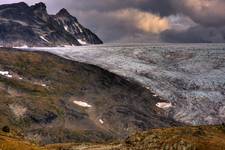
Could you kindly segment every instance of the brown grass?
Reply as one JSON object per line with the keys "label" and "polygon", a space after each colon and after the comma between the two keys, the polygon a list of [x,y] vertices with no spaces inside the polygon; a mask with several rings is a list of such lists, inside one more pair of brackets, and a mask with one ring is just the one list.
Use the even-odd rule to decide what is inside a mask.
{"label": "brown grass", "polygon": [[23,140],[19,138],[14,138],[6,136],[0,135],[0,149],[3,150],[47,150],[46,148],[40,147],[34,144],[32,144]]}

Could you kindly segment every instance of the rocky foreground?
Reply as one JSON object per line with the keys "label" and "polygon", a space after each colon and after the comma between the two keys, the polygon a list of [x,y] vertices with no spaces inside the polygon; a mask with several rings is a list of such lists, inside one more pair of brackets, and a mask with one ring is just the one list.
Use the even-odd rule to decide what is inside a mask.
{"label": "rocky foreground", "polygon": [[129,137],[123,141],[118,141],[111,143],[70,143],[52,144],[43,146],[39,146],[18,137],[12,136],[9,132],[8,134],[1,132],[0,135],[0,148],[3,150],[9,150],[13,149],[18,150],[172,150],[221,150],[225,149],[225,127],[221,125],[222,126],[208,126],[188,127],[188,126],[180,128],[171,128],[155,129],[151,130],[141,133],[137,133]]}

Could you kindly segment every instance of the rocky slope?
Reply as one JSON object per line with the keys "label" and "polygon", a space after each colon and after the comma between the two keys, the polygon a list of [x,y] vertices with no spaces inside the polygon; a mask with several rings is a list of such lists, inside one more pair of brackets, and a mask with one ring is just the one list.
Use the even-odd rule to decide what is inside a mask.
{"label": "rocky slope", "polygon": [[94,66],[67,60],[46,52],[35,52],[19,51],[11,49],[0,49],[0,128],[7,125],[10,129],[29,140],[44,144],[49,143],[53,143],[75,141],[92,141],[98,142],[110,140],[116,138],[118,139],[123,138],[132,133],[158,127],[169,127],[179,125],[183,125],[170,118],[164,110],[155,106],[160,103],[167,103],[167,101],[155,95],[147,89],[139,84]]}
{"label": "rocky slope", "polygon": [[26,3],[22,2],[21,3],[9,4],[4,5],[0,5],[0,46],[9,47],[19,47],[24,46],[35,47],[52,46],[50,47],[57,46],[74,45],[97,44],[102,44],[102,41],[93,33],[88,29],[87,29],[80,24],[77,19],[68,13],[66,9],[62,9],[55,15],[49,15],[47,12],[46,7],[44,3],[38,3],[32,6],[28,6]]}

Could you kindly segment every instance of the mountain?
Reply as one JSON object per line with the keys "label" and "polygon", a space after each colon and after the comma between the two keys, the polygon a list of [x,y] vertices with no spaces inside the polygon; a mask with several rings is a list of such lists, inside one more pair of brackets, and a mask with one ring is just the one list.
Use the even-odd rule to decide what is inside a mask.
{"label": "mountain", "polygon": [[47,12],[45,3],[38,3],[32,6],[28,6],[24,1],[19,3],[0,5],[0,46],[9,47],[19,47],[23,46],[36,47],[47,47],[71,45],[99,44],[103,43],[98,37],[98,36],[93,33],[88,29],[87,29],[80,24],[76,18],[69,14],[67,10],[65,9],[60,10],[56,15],[49,15]]}
{"label": "mountain", "polygon": [[23,135],[25,139],[37,142],[42,144],[68,142],[101,142],[116,139],[124,138],[134,132],[139,131],[147,130],[151,128],[177,126],[182,124],[171,119],[167,113],[155,105],[158,103],[167,101],[158,97],[141,85],[126,78],[121,77],[95,66],[68,60],[62,58],[46,52],[31,52],[19,50],[0,48],[0,129],[5,126],[9,126],[10,130],[18,135]]}

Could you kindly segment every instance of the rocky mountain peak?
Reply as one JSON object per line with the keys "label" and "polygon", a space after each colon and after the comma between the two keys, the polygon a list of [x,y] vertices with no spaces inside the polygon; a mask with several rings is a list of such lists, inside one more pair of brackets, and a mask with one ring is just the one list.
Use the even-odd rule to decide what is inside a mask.
{"label": "rocky mountain peak", "polygon": [[28,5],[24,2],[17,2],[19,3],[15,3],[12,5],[23,7],[28,7]]}
{"label": "rocky mountain peak", "polygon": [[36,5],[31,6],[32,8],[37,9],[42,9],[42,10],[46,9],[46,5],[42,2],[38,3],[34,4]]}
{"label": "rocky mountain peak", "polygon": [[34,4],[36,5],[31,6],[31,9],[35,11],[44,12],[46,12],[47,14],[46,5],[42,2],[38,3]]}
{"label": "rocky mountain peak", "polygon": [[18,2],[20,3],[16,3],[8,4],[0,5],[0,9],[12,8],[21,9],[25,9],[30,7],[24,2]]}
{"label": "rocky mountain peak", "polygon": [[49,16],[47,12],[47,8],[45,4],[42,2],[38,3],[36,3],[36,4],[30,7],[34,14],[38,17],[45,21],[48,21],[49,20]]}
{"label": "rocky mountain peak", "polygon": [[65,17],[71,16],[69,12],[68,13],[67,9],[63,8],[56,14],[56,16]]}
{"label": "rocky mountain peak", "polygon": [[51,46],[80,45],[93,44],[102,44],[102,41],[93,33],[89,30],[84,27],[77,21],[76,17],[72,16],[65,8],[61,9],[56,15],[49,15],[45,4],[41,2],[30,6],[23,2],[19,3],[0,5],[0,46],[10,47],[23,46],[25,45],[30,47]]}

